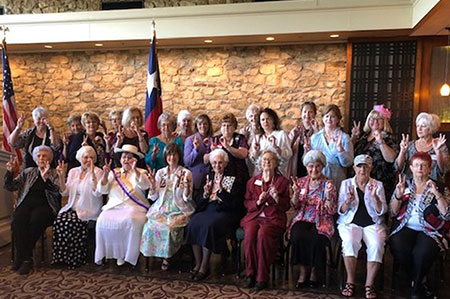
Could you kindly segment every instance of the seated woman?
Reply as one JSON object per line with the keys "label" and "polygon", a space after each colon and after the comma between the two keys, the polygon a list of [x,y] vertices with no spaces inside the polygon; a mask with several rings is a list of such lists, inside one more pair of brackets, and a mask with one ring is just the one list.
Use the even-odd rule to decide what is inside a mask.
{"label": "seated woman", "polygon": [[228,162],[228,155],[223,149],[216,149],[211,152],[209,157],[213,172],[206,176],[206,181],[202,184],[204,192],[197,199],[197,207],[196,212],[192,217],[187,227],[186,238],[186,243],[192,245],[195,259],[195,265],[191,272],[190,278],[196,281],[204,280],[208,275],[209,271],[209,263],[211,252],[218,253],[224,252],[227,248],[226,237],[232,233],[238,227],[240,219],[239,212],[242,204],[243,188],[242,183],[237,181],[235,176],[230,176],[226,169]]}
{"label": "seated woman", "polygon": [[72,268],[85,264],[87,256],[88,222],[95,221],[100,213],[103,203],[103,199],[100,193],[96,192],[97,183],[100,179],[102,174],[102,170],[94,165],[96,161],[96,154],[94,149],[90,146],[82,146],[77,152],[76,158],[82,166],[70,169],[67,180],[65,184],[66,164],[60,164],[58,171],[61,187],[61,195],[69,197],[67,204],[62,208],[53,224],[53,252],[52,264],[65,264]]}
{"label": "seated woman", "polygon": [[150,186],[149,199],[154,202],[147,214],[148,221],[144,226],[141,242],[140,250],[143,255],[149,257],[156,257],[163,258],[161,269],[166,271],[169,266],[169,259],[178,251],[184,240],[184,229],[195,210],[192,199],[193,181],[191,172],[180,165],[182,156],[179,147],[172,142],[164,150],[164,157],[168,165],[157,171],[156,176],[152,173],[149,174]]}
{"label": "seated woman", "polygon": [[401,265],[410,275],[412,283],[411,298],[420,298],[421,292],[429,290],[427,285],[424,285],[424,280],[439,251],[443,251],[447,242],[444,240],[443,229],[445,222],[450,220],[450,212],[449,205],[450,199],[448,188],[443,185],[434,181],[430,178],[433,161],[429,154],[422,152],[416,152],[410,159],[410,169],[412,173],[412,179],[408,180],[400,175],[399,180],[390,203],[391,213],[394,218],[392,230],[390,237],[390,247],[395,261]]}
{"label": "seated woman", "polygon": [[29,167],[37,167],[32,154],[35,147],[42,145],[49,146],[53,151],[53,159],[51,162],[51,167],[56,167],[58,158],[57,154],[62,148],[62,143],[58,135],[55,131],[49,120],[48,109],[41,107],[36,107],[32,112],[34,127],[28,129],[22,132],[22,130],[25,120],[25,116],[22,112],[22,114],[17,121],[17,125],[11,134],[8,139],[9,144],[15,149],[23,149],[23,162],[22,166],[24,170]]}
{"label": "seated woman", "polygon": [[[303,158],[303,163],[308,173],[305,177],[293,179],[293,192],[291,200],[291,204],[296,211],[290,226],[290,241],[292,245],[292,255],[291,260],[294,265],[299,264],[299,277],[296,284],[297,289],[303,288],[308,285],[312,288],[316,288],[318,284],[317,270],[320,270],[323,276],[326,263],[326,246],[330,241],[334,233],[334,221],[333,216],[336,212],[337,201],[336,196],[336,189],[332,181],[323,175],[322,171],[327,162],[323,153],[317,150],[310,150]],[[308,268],[310,268],[310,272],[308,277]]]}
{"label": "seated woman", "polygon": [[19,173],[19,166],[17,158],[10,160],[7,164],[7,170],[4,180],[4,188],[10,191],[18,191],[18,197],[16,207],[13,213],[11,226],[14,242],[14,249],[15,255],[12,269],[22,275],[28,274],[32,268],[33,264],[32,259],[32,252],[35,244],[47,227],[51,226],[57,214],[61,207],[60,186],[58,186],[58,175],[56,169],[50,168],[50,164],[53,158],[53,152],[51,148],[42,144],[33,149],[33,159],[37,166],[24,169],[15,179],[13,175]]}
{"label": "seated woman", "polygon": [[247,215],[242,219],[241,224],[245,231],[244,246],[247,280],[246,286],[250,288],[255,286],[258,291],[266,288],[269,280],[269,276],[270,266],[273,262],[278,248],[279,240],[286,228],[286,212],[289,208],[289,181],[278,172],[278,167],[279,161],[277,155],[271,151],[267,150],[262,153],[260,161],[260,167],[262,173],[250,179],[247,184],[244,204],[247,210]]}
{"label": "seated woman", "polygon": [[102,177],[97,186],[97,190],[102,194],[108,194],[109,198],[107,204],[103,207],[96,224],[96,239],[95,262],[99,265],[104,257],[117,259],[117,265],[120,266],[127,262],[136,266],[139,254],[140,241],[143,227],[147,219],[146,214],[148,208],[148,202],[145,197],[145,190],[149,189],[150,183],[146,170],[136,168],[137,160],[144,157],[134,145],[124,144],[121,149],[117,149],[116,152],[121,152],[120,162],[123,167],[110,170],[111,160],[105,163]]}
{"label": "seated woman", "polygon": [[157,124],[158,128],[161,132],[161,134],[157,136],[150,138],[149,145],[149,149],[145,156],[145,161],[151,168],[151,169],[156,171],[166,166],[167,166],[163,156],[164,149],[166,145],[173,142],[179,146],[183,153],[184,147],[184,143],[183,139],[179,136],[175,137],[174,134],[176,127],[176,122],[175,118],[171,115],[167,113],[163,113],[159,116]]}
{"label": "seated woman", "polygon": [[367,275],[365,285],[365,297],[371,299],[377,297],[374,287],[374,281],[380,265],[383,261],[384,250],[384,246],[386,238],[386,229],[383,216],[387,211],[387,207],[383,183],[370,177],[373,165],[373,160],[370,156],[362,154],[355,157],[353,169],[355,173],[355,177],[343,181],[339,193],[338,213],[340,216],[338,220],[338,228],[339,234],[342,240],[342,252],[347,273],[347,280],[341,295],[346,297],[350,297],[354,295],[355,281],[355,276],[358,253],[361,247],[361,241],[363,240],[367,248]]}

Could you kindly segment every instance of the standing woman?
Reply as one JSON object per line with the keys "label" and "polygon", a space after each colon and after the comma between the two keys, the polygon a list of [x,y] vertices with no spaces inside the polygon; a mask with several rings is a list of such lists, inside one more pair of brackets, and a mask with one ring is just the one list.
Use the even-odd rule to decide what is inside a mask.
{"label": "standing woman", "polygon": [[250,179],[247,185],[244,204],[247,210],[247,215],[242,219],[241,224],[244,229],[245,234],[244,241],[244,247],[246,266],[247,282],[246,286],[250,288],[255,286],[258,291],[267,287],[269,279],[270,267],[275,258],[280,238],[283,234],[286,228],[286,212],[289,208],[289,181],[278,172],[278,158],[276,154],[267,150],[262,153],[260,161],[262,173]]}
{"label": "standing woman", "polygon": [[177,122],[180,128],[180,130],[177,135],[182,139],[183,143],[185,142],[186,138],[192,135],[193,134],[192,125],[192,117],[191,113],[187,110],[181,110],[178,114],[177,118]]}
{"label": "standing woman", "polygon": [[[237,121],[233,113],[227,113],[221,118],[220,135],[215,136],[209,146],[209,150],[213,150],[221,147],[228,155],[228,161],[227,168],[230,173],[235,176],[237,181],[245,186],[249,178],[248,168],[245,159],[248,155],[248,145],[244,135],[235,132],[237,125]],[[204,156],[205,164],[207,164],[209,154]],[[245,215],[243,210],[243,212],[241,216]]]}
{"label": "standing woman", "polygon": [[[148,144],[148,135],[146,131],[142,128],[143,124],[143,116],[142,112],[138,107],[132,106],[124,110],[122,118],[122,128],[118,132],[116,136],[117,138],[114,148],[120,149],[124,144],[130,144],[136,146],[142,154],[147,153],[149,145]],[[145,169],[145,162],[143,158],[138,161],[137,167]],[[115,160],[117,166],[120,158],[118,156]]]}
{"label": "standing woman", "polygon": [[242,204],[243,190],[242,183],[236,181],[236,177],[232,175],[227,171],[228,155],[223,149],[216,149],[211,152],[209,157],[213,172],[207,175],[206,179],[203,183],[203,193],[196,199],[197,203],[196,213],[192,216],[187,227],[186,234],[186,243],[191,245],[194,253],[195,261],[195,265],[191,272],[190,277],[195,281],[199,281],[204,279],[208,276],[209,272],[210,257],[212,252],[217,253],[223,252],[227,249],[226,237],[235,231],[239,224],[240,218],[239,208]]}
{"label": "standing woman", "polygon": [[[257,166],[257,162],[259,157],[264,150],[270,150],[277,154],[280,163],[279,166],[279,172],[286,177],[288,176],[287,169],[289,160],[292,155],[291,143],[287,134],[282,130],[281,130],[279,118],[275,111],[269,108],[264,108],[261,112],[259,120],[259,125],[262,129],[262,133],[256,136],[253,141],[249,156],[254,165]],[[259,174],[261,172],[258,168],[253,175]]]}
{"label": "standing woman", "polygon": [[144,226],[141,242],[140,250],[143,255],[149,257],[157,257],[162,258],[161,270],[166,271],[169,267],[169,260],[179,249],[183,243],[184,229],[195,210],[192,198],[192,189],[193,185],[191,172],[181,166],[181,151],[177,145],[171,143],[164,149],[164,156],[168,166],[157,171],[156,176],[152,173],[149,174],[150,185],[149,198],[153,203],[146,216],[148,220]]}
{"label": "standing woman", "polygon": [[315,103],[310,101],[306,101],[301,106],[301,119],[289,134],[293,154],[289,162],[288,174],[293,176],[302,177],[307,175],[307,171],[305,167],[302,163],[303,156],[306,152],[310,150],[310,139],[313,134],[319,131],[320,128],[316,120],[317,109]]}
{"label": "standing woman", "polygon": [[354,156],[366,154],[372,157],[373,161],[373,165],[371,175],[374,179],[383,182],[386,194],[389,201],[395,186],[395,178],[394,163],[398,153],[398,146],[392,133],[392,129],[389,123],[391,112],[382,105],[375,105],[373,109],[367,117],[363,129],[363,134],[360,136],[360,124],[354,123],[351,139],[354,145]]}
{"label": "standing woman", "polygon": [[100,213],[103,202],[101,194],[96,191],[97,183],[100,179],[102,174],[102,170],[95,166],[96,158],[96,151],[90,146],[82,146],[77,152],[76,159],[80,162],[81,166],[72,169],[69,172],[66,184],[64,181],[66,173],[66,164],[62,164],[57,168],[61,187],[61,195],[69,197],[67,204],[62,208],[53,224],[53,253],[52,264],[57,264],[62,263],[67,265],[71,268],[77,267],[86,263],[87,255],[88,221],[95,221]]}
{"label": "standing woman", "polygon": [[320,151],[325,155],[327,163],[323,171],[325,176],[333,180],[335,186],[340,186],[341,182],[346,178],[346,168],[352,165],[354,156],[353,145],[348,135],[339,126],[342,116],[338,106],[330,103],[322,112],[322,117],[324,125],[323,129],[316,133],[311,138],[311,148]]}
{"label": "standing woman", "polygon": [[193,178],[193,198],[195,199],[202,192],[201,185],[204,178],[209,171],[209,165],[204,163],[204,156],[207,152],[208,146],[213,133],[212,123],[209,117],[205,114],[200,114],[195,120],[195,133],[187,138],[184,144],[184,166],[191,171]]}
{"label": "standing woman", "polygon": [[145,156],[145,161],[151,168],[151,169],[156,171],[166,166],[163,153],[166,145],[173,142],[179,146],[182,151],[184,150],[184,145],[183,140],[180,136],[175,137],[173,133],[175,132],[176,128],[176,122],[175,118],[171,115],[164,112],[159,116],[157,124],[158,128],[161,132],[161,134],[157,136],[151,138],[149,142],[149,149]]}
{"label": "standing woman", "polygon": [[83,146],[88,145],[94,148],[96,152],[97,158],[96,166],[101,167],[104,165],[104,161],[106,150],[106,145],[103,133],[99,132],[100,122],[100,118],[96,113],[92,112],[87,112],[82,115],[81,121],[85,129],[85,130],[75,135],[69,144],[68,155],[67,161],[69,170],[75,167],[80,166],[80,162],[76,159],[76,154],[79,149]]}
{"label": "standing woman", "polygon": [[32,113],[34,127],[22,132],[25,119],[25,115],[22,113],[17,122],[17,126],[16,127],[9,137],[8,141],[11,146],[16,149],[24,149],[23,154],[23,169],[30,167],[36,167],[36,164],[33,158],[33,149],[38,146],[43,145],[49,146],[53,151],[53,159],[51,162],[51,167],[56,167],[58,157],[57,153],[62,149],[62,144],[58,135],[55,131],[48,118],[48,110],[42,107],[36,107]]}
{"label": "standing woman", "polygon": [[145,195],[145,190],[149,189],[150,183],[146,170],[142,169],[136,168],[137,160],[144,157],[134,145],[125,144],[116,152],[121,152],[120,162],[123,167],[110,170],[111,161],[104,166],[102,177],[97,186],[97,190],[102,194],[108,194],[109,198],[107,204],[103,207],[96,224],[96,239],[95,262],[99,265],[104,257],[117,259],[117,265],[120,266],[127,262],[135,266],[139,256],[140,241],[143,227],[147,219],[146,214],[149,207]]}
{"label": "standing woman", "polygon": [[395,162],[395,165],[398,171],[405,174],[407,179],[412,179],[412,172],[410,166],[410,160],[413,155],[418,152],[424,152],[429,154],[432,160],[432,163],[430,171],[430,178],[436,181],[443,183],[445,182],[445,176],[450,168],[450,158],[448,149],[446,145],[446,139],[444,135],[440,134],[438,138],[433,138],[433,134],[438,131],[440,124],[440,118],[435,114],[431,114],[423,112],[416,117],[416,129],[418,140],[414,141],[409,141],[409,135],[402,135],[402,140],[400,144],[400,152]]}
{"label": "standing woman", "polygon": [[303,163],[307,169],[308,175],[302,178],[294,179],[291,203],[296,212],[292,220],[290,227],[290,241],[292,245],[292,264],[299,265],[299,277],[296,284],[296,288],[300,289],[308,286],[315,289],[318,285],[318,278],[317,271],[324,271],[326,263],[326,246],[330,241],[334,233],[334,220],[333,216],[336,212],[337,201],[336,188],[331,180],[324,176],[322,171],[326,164],[326,158],[323,153],[317,150],[311,150],[303,156]]}
{"label": "standing woman", "polygon": [[420,298],[421,292],[425,290],[429,291],[428,286],[424,284],[424,280],[439,252],[445,250],[447,246],[445,236],[444,225],[450,221],[450,210],[449,206],[450,198],[448,187],[431,179],[433,161],[429,153],[417,152],[410,159],[410,169],[412,173],[412,179],[405,179],[401,174],[390,204],[390,208],[393,219],[393,225],[390,237],[390,246],[395,262],[399,263],[409,273],[412,283],[411,298]]}
{"label": "standing woman", "polygon": [[[244,135],[247,141],[247,143],[250,147],[256,135],[258,135],[261,133],[261,129],[259,126],[259,116],[261,112],[262,108],[258,105],[252,104],[247,107],[246,114],[247,124],[238,132]],[[249,177],[253,176],[254,171],[254,166],[249,157],[247,157],[246,162],[249,172]]]}
{"label": "standing woman", "polygon": [[9,191],[18,191],[17,205],[13,213],[11,226],[14,243],[13,243],[15,255],[12,269],[22,275],[28,274],[31,270],[33,265],[32,258],[33,249],[36,242],[48,226],[51,226],[57,214],[61,207],[61,197],[59,193],[60,187],[58,184],[59,180],[57,171],[49,166],[53,158],[53,152],[51,148],[41,144],[33,149],[33,159],[38,167],[29,167],[20,172],[18,176],[14,178],[14,175],[19,172],[19,167],[17,157],[6,164],[7,171],[4,180],[4,188]]}

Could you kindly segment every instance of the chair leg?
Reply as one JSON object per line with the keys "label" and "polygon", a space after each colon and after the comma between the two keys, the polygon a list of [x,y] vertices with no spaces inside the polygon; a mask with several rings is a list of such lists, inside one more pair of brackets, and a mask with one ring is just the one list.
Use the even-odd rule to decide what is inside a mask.
{"label": "chair leg", "polygon": [[150,257],[145,257],[145,271],[148,272],[149,272],[150,268],[150,262],[149,264]]}
{"label": "chair leg", "polygon": [[14,234],[11,228],[11,262],[14,262],[15,260],[15,247]]}
{"label": "chair leg", "polygon": [[236,257],[237,255],[236,268],[236,278],[240,278],[241,266],[241,246],[242,240],[237,240],[237,252]]}
{"label": "chair leg", "polygon": [[286,247],[285,254],[285,280],[288,281],[289,277],[290,258],[290,242],[288,242]]}

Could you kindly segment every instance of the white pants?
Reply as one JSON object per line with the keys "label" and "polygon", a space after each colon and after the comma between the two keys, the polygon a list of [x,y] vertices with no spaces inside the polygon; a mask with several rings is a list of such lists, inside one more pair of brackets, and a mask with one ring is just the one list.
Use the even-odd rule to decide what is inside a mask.
{"label": "white pants", "polygon": [[386,229],[383,225],[375,224],[369,226],[363,227],[351,223],[349,224],[339,224],[338,227],[339,234],[342,241],[342,250],[343,256],[357,257],[362,245],[362,239],[367,247],[366,253],[367,253],[367,262],[375,262],[382,263],[385,246],[385,241],[387,236]]}

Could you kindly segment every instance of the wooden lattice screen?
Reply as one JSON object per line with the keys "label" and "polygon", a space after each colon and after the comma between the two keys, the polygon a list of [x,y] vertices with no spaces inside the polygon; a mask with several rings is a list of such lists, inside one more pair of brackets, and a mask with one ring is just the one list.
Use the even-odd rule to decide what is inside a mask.
{"label": "wooden lattice screen", "polygon": [[362,128],[366,117],[375,104],[383,104],[392,110],[392,117],[390,123],[398,140],[400,133],[407,133],[411,134],[414,122],[413,119],[414,87],[416,66],[416,41],[396,41],[393,42],[352,43],[352,49],[350,104],[349,119],[351,128],[354,120],[361,121],[361,128]]}

